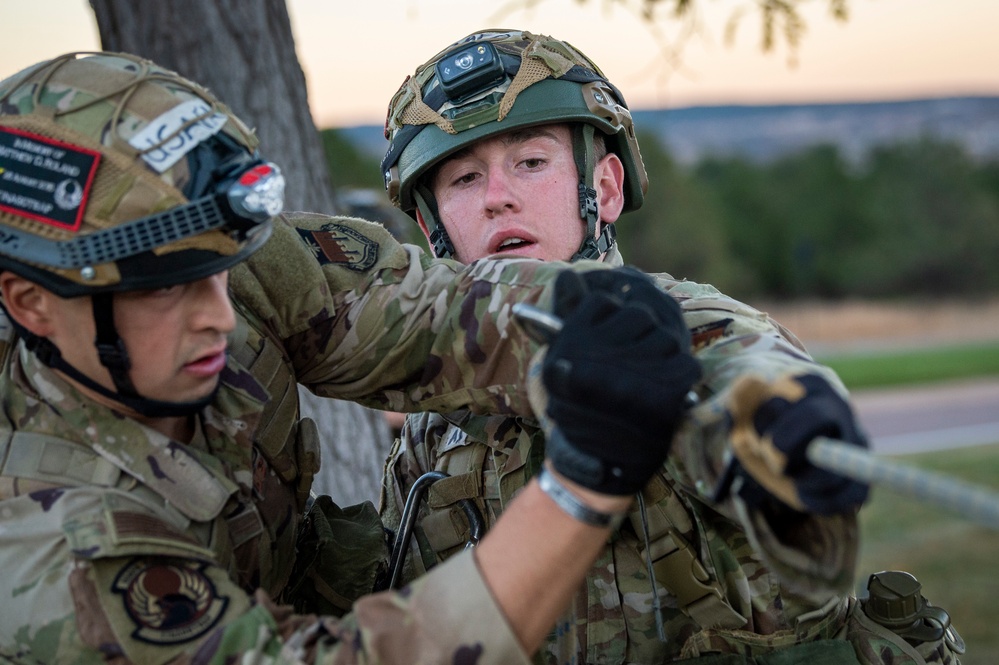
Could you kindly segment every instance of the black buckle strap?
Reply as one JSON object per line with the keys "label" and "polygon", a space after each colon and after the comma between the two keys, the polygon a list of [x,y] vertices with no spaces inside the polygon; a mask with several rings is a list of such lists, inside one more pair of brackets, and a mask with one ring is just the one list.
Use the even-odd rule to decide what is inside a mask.
{"label": "black buckle strap", "polygon": [[578,183],[578,194],[580,217],[586,219],[591,217],[596,218],[598,207],[596,190],[582,182]]}
{"label": "black buckle strap", "polygon": [[587,237],[584,241],[573,259],[574,260],[582,259],[593,260],[599,259],[601,255],[607,252],[616,243],[616,227],[612,224],[606,224],[597,238]]}
{"label": "black buckle strap", "polygon": [[439,224],[435,228],[431,233],[429,239],[434,252],[434,256],[440,258],[446,258],[454,255],[454,248],[447,232],[443,225]]}

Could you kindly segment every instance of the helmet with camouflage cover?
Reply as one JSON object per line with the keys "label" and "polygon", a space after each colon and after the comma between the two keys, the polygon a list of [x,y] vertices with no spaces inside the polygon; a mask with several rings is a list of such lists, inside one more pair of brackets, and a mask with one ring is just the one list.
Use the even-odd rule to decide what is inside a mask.
{"label": "helmet with camouflage cover", "polygon": [[0,271],[11,271],[42,286],[61,297],[92,296],[100,359],[112,376],[118,392],[113,394],[66,363],[52,343],[18,326],[19,332],[43,362],[147,415],[192,411],[196,405],[153,402],[136,394],[128,375],[129,359],[113,323],[112,294],[117,291],[156,289],[197,280],[230,268],[260,247],[271,233],[270,219],[282,210],[284,181],[276,167],[257,158],[255,135],[206,89],[149,61],[124,53],[67,54],[28,68],[0,82]]}
{"label": "helmet with camouflage cover", "polygon": [[381,165],[386,188],[393,203],[413,216],[418,208],[431,233],[431,242],[436,256],[451,256],[453,248],[437,212],[436,201],[425,180],[434,166],[455,152],[478,141],[519,128],[552,123],[570,123],[573,129],[573,150],[579,177],[580,216],[587,224],[586,238],[575,257],[596,258],[614,243],[613,225],[607,225],[595,239],[599,215],[592,179],[595,162],[594,133],[600,131],[608,150],[620,156],[625,172],[625,211],[640,208],[647,188],[647,177],[635,134],[631,115],[621,93],[610,83],[595,64],[569,43],[519,30],[493,29],[471,34],[437,54],[406,79],[390,103],[384,133],[390,144]]}

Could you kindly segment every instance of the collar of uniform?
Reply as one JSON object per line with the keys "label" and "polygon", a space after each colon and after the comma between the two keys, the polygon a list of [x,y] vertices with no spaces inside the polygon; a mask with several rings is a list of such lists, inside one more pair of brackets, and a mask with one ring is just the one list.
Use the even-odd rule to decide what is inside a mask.
{"label": "collar of uniform", "polygon": [[188,518],[197,521],[208,521],[218,516],[232,493],[238,490],[237,484],[222,474],[205,466],[187,446],[87,398],[55,372],[40,362],[22,344],[13,372],[16,381],[38,398],[42,406],[31,416],[30,429],[86,446],[166,499]]}

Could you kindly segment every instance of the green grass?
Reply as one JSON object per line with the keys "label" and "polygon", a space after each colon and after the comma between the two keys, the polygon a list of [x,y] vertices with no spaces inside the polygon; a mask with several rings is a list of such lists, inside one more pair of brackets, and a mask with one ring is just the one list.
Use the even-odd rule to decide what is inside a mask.
{"label": "green grass", "polygon": [[900,385],[993,375],[999,375],[999,341],[978,344],[893,352],[863,353],[842,356],[818,357],[819,361],[832,367],[850,389]]}
{"label": "green grass", "polygon": [[[969,652],[962,660],[962,665],[993,665],[999,661],[999,532],[963,519],[958,515],[875,486],[870,502],[861,513],[861,551],[857,584],[858,594],[865,588],[869,573],[890,569],[905,570],[916,575],[922,585],[923,594],[929,602],[945,609],[951,614],[954,626],[967,642]],[[899,461],[999,490],[999,444],[900,457]]]}
{"label": "green grass", "polygon": [[[993,665],[999,662],[999,531],[980,526],[954,513],[875,486],[870,501],[861,513],[861,545],[857,584],[857,594],[864,594],[869,573],[885,570],[905,570],[917,576],[928,601],[949,611],[954,626],[967,643],[968,653],[961,659],[962,665]],[[849,389],[885,387],[999,375],[999,341],[989,343],[900,351],[821,357],[817,359],[835,369]],[[999,491],[999,442],[992,445],[897,457],[897,461],[940,473]]]}

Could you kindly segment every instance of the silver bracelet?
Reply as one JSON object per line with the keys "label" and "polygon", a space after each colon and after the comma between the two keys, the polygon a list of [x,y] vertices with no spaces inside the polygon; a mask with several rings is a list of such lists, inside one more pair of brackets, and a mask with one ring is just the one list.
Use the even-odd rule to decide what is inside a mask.
{"label": "silver bracelet", "polygon": [[556,477],[543,467],[538,475],[538,482],[541,490],[557,504],[559,508],[571,517],[585,524],[602,528],[610,528],[614,531],[620,525],[628,511],[617,513],[606,513],[595,510],[587,506],[568,489],[558,481]]}

